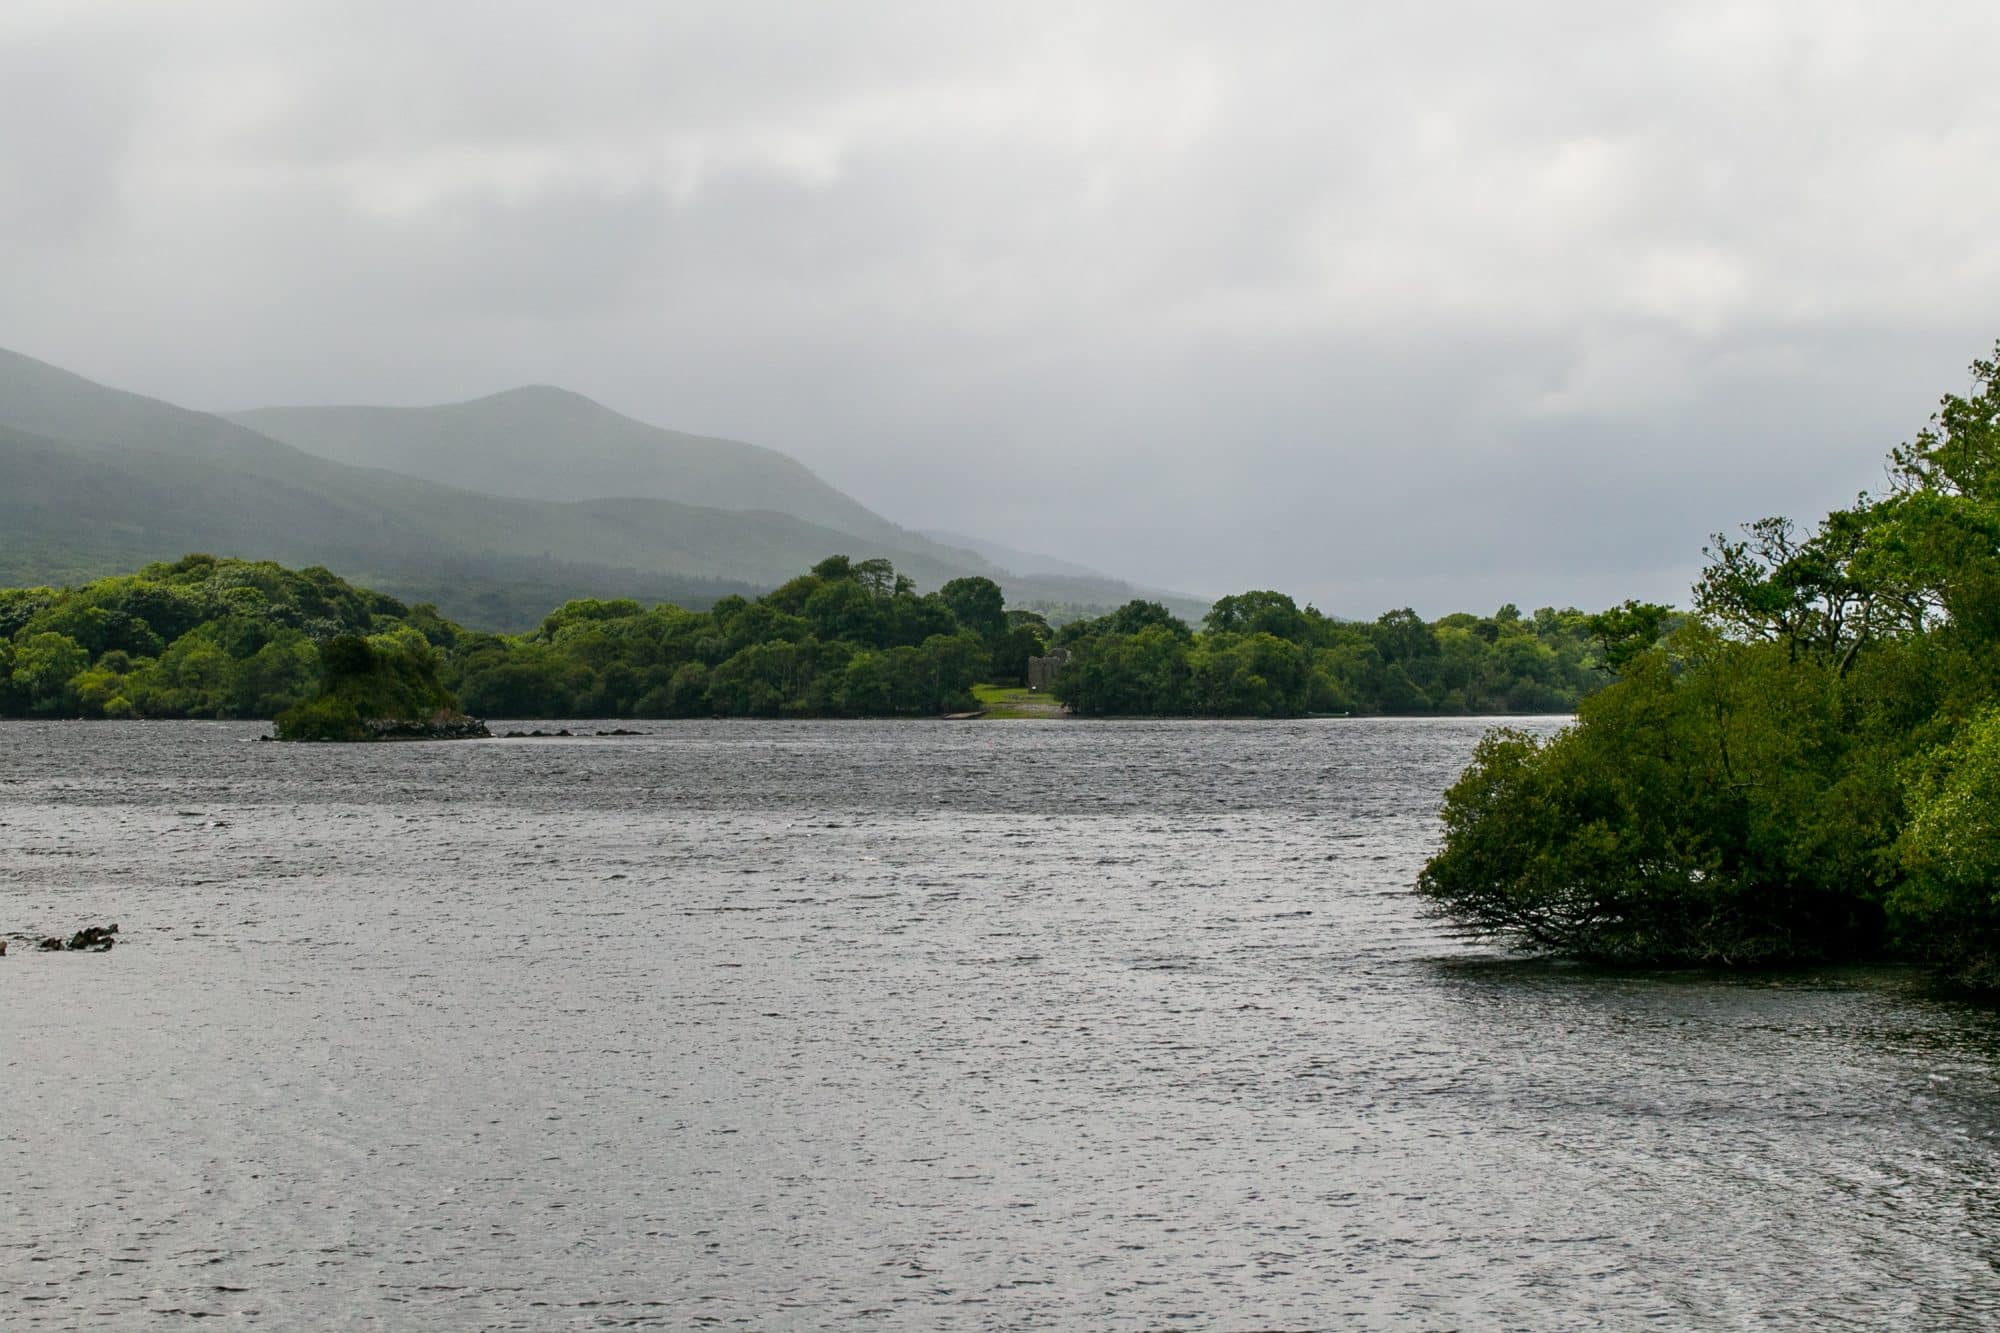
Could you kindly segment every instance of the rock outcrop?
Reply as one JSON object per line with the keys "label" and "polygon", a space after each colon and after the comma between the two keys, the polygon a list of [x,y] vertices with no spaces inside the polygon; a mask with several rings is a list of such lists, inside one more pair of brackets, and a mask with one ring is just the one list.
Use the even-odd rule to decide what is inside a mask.
{"label": "rock outcrop", "polygon": [[[37,942],[37,949],[46,952],[62,951],[107,952],[113,948],[119,929],[117,922],[106,926],[92,926],[81,929],[65,940],[61,937],[44,937]],[[0,945],[0,953],[4,953],[4,945]]]}
{"label": "rock outcrop", "polygon": [[303,720],[296,710],[280,717],[274,735],[265,739],[314,742],[432,741],[492,738],[484,721],[455,711],[439,711],[423,717],[361,717],[350,709],[339,712],[322,707]]}
{"label": "rock outcrop", "polygon": [[369,734],[364,739],[379,741],[404,740],[449,740],[491,738],[491,733],[482,720],[465,715],[441,715],[426,719],[367,719],[361,724]]}

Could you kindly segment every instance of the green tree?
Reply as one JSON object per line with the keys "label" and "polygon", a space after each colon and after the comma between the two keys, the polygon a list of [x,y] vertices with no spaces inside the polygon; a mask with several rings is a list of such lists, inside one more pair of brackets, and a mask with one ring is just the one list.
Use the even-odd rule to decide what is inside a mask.
{"label": "green tree", "polygon": [[1183,715],[1190,710],[1189,640],[1168,624],[1154,622],[1133,633],[1107,632],[1078,643],[1072,660],[1059,675],[1052,690],[1054,697],[1078,713],[1089,715]]}
{"label": "green tree", "polygon": [[1002,589],[998,584],[984,577],[972,576],[954,579],[944,584],[940,591],[940,597],[959,625],[971,631],[989,643],[995,643],[1004,636],[1008,628]]}
{"label": "green tree", "polygon": [[1409,607],[1380,615],[1373,628],[1372,637],[1385,663],[1408,663],[1437,656],[1438,646],[1434,631]]}
{"label": "green tree", "polygon": [[1911,815],[1896,844],[1900,861],[1910,874],[1895,890],[1891,903],[1903,941],[1924,959],[1941,967],[1956,981],[1983,988],[2000,987],[2000,710],[1988,707],[1946,743],[1933,748],[1906,765]]}
{"label": "green tree", "polygon": [[15,647],[13,654],[12,679],[17,689],[25,695],[31,711],[46,715],[68,712],[76,705],[72,682],[89,664],[89,653],[72,638],[52,630],[26,635]]}
{"label": "green tree", "polygon": [[1675,614],[1671,607],[1628,599],[1620,605],[1593,616],[1589,619],[1589,633],[1598,647],[1606,666],[1614,672],[1622,670],[1636,655],[1652,647],[1660,638]]}
{"label": "green tree", "polygon": [[1051,632],[1046,622],[1040,615],[1029,612],[1008,612],[1008,629],[993,650],[991,671],[994,680],[1019,684],[1027,682],[1028,658],[1047,655]]}
{"label": "green tree", "polygon": [[1295,715],[1307,711],[1311,672],[1308,654],[1296,644],[1262,630],[1249,634],[1211,634],[1190,656],[1190,707],[1195,713],[1216,716],[1266,717]]}
{"label": "green tree", "polygon": [[1309,621],[1289,595],[1267,590],[1247,592],[1221,598],[1213,604],[1204,621],[1205,628],[1212,633],[1263,633],[1294,642],[1306,642],[1309,637]]}
{"label": "green tree", "polygon": [[[1928,429],[1891,455],[1892,493],[1834,512],[1809,530],[1778,519],[1752,524],[1742,540],[1717,539],[1697,590],[1697,616],[1649,645],[1669,617],[1634,603],[1592,619],[1592,633],[1621,678],[1583,702],[1576,724],[1543,744],[1514,734],[1491,737],[1444,802],[1445,841],[1418,886],[1438,909],[1471,926],[1533,947],[1618,961],[1740,963],[1897,955],[1933,962],[1961,981],[2000,986],[2000,752],[2000,371],[2000,358],[1974,364],[1975,391],[1946,397]],[[1565,669],[1560,651],[1553,668],[1509,664],[1518,679],[1551,682]]]}

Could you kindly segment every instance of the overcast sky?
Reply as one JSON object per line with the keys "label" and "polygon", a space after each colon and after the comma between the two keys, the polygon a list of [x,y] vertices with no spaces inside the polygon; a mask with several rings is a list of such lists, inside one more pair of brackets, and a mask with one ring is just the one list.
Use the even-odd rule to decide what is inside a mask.
{"label": "overcast sky", "polygon": [[1815,514],[1880,481],[1880,463],[2000,333],[2000,9],[1986,4],[1288,4],[604,3],[8,3],[0,21],[0,343],[105,381],[207,409],[289,402],[438,402],[532,382],[563,384],[648,421],[777,446],[900,523],[969,531],[1202,594],[1277,585],[1343,614],[1684,597],[1706,533],[1773,511]]}

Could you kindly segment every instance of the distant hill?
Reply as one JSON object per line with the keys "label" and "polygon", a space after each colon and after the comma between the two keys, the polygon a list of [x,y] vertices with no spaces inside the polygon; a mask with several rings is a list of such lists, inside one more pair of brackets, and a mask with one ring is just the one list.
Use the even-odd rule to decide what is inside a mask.
{"label": "distant hill", "polygon": [[[0,583],[73,582],[196,550],[322,566],[400,596],[433,600],[447,613],[479,627],[526,625],[566,596],[626,596],[702,604],[725,592],[767,589],[830,553],[887,557],[927,588],[963,574],[983,574],[1002,583],[1012,601],[1078,600],[1070,581],[1012,577],[975,554],[946,547],[869,515],[867,533],[770,510],[740,511],[658,498],[549,499],[482,493],[489,476],[476,468],[456,485],[321,458],[227,419],[97,384],[28,357],[0,350]],[[793,463],[792,482],[826,506],[855,505]],[[1114,580],[1090,583],[1086,599],[1114,606],[1132,593]]]}
{"label": "distant hill", "polygon": [[[387,474],[367,474],[358,495],[251,462],[231,464],[156,452],[54,440],[0,427],[0,584],[69,584],[135,567],[179,549],[292,560],[374,578],[383,590],[411,600],[435,602],[476,626],[524,625],[569,597],[617,595],[703,606],[728,593],[754,594],[770,584],[766,577],[733,578],[710,569],[648,570],[623,563],[601,543],[578,541],[569,557],[481,539],[508,514],[491,510],[484,498],[447,490],[401,493]],[[564,518],[589,530],[590,514],[514,514],[551,540],[561,540]],[[772,547],[817,550],[829,534],[776,533]]]}
{"label": "distant hill", "polygon": [[323,458],[514,498],[583,501],[612,497],[667,499],[703,508],[786,513],[819,526],[908,546],[920,540],[826,483],[801,463],[770,448],[663,429],[626,417],[586,397],[558,388],[533,385],[462,403],[412,408],[363,406],[271,407],[223,414],[233,422]]}

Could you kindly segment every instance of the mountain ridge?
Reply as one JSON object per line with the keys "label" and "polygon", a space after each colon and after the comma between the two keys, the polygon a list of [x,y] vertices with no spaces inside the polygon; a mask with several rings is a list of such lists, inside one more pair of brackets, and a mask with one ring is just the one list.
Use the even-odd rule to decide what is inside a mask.
{"label": "mountain ridge", "polygon": [[349,465],[378,467],[452,485],[477,474],[483,491],[508,497],[579,501],[610,498],[658,498],[711,508],[786,513],[863,537],[899,541],[921,540],[832,486],[797,459],[768,447],[652,425],[561,386],[534,384],[456,402],[408,407],[364,405],[270,406],[220,414],[223,418],[310,453]]}
{"label": "mountain ridge", "polygon": [[[926,587],[969,573],[995,578],[1013,601],[1122,601],[1130,586],[1108,580],[1079,591],[1068,581],[1016,577],[969,552],[939,545],[876,517],[887,533],[862,534],[774,509],[723,509],[661,498],[618,496],[571,501],[509,496],[318,456],[231,420],[104,385],[16,352],[0,353],[0,517],[0,571],[17,584],[92,577],[195,551],[323,565],[396,593],[422,586],[446,610],[477,624],[511,627],[546,610],[548,595],[645,595],[638,591],[694,587],[753,591],[775,585],[830,553],[886,557]],[[569,391],[535,389],[529,397],[573,411]],[[507,590],[516,586],[536,588],[534,603]]]}

